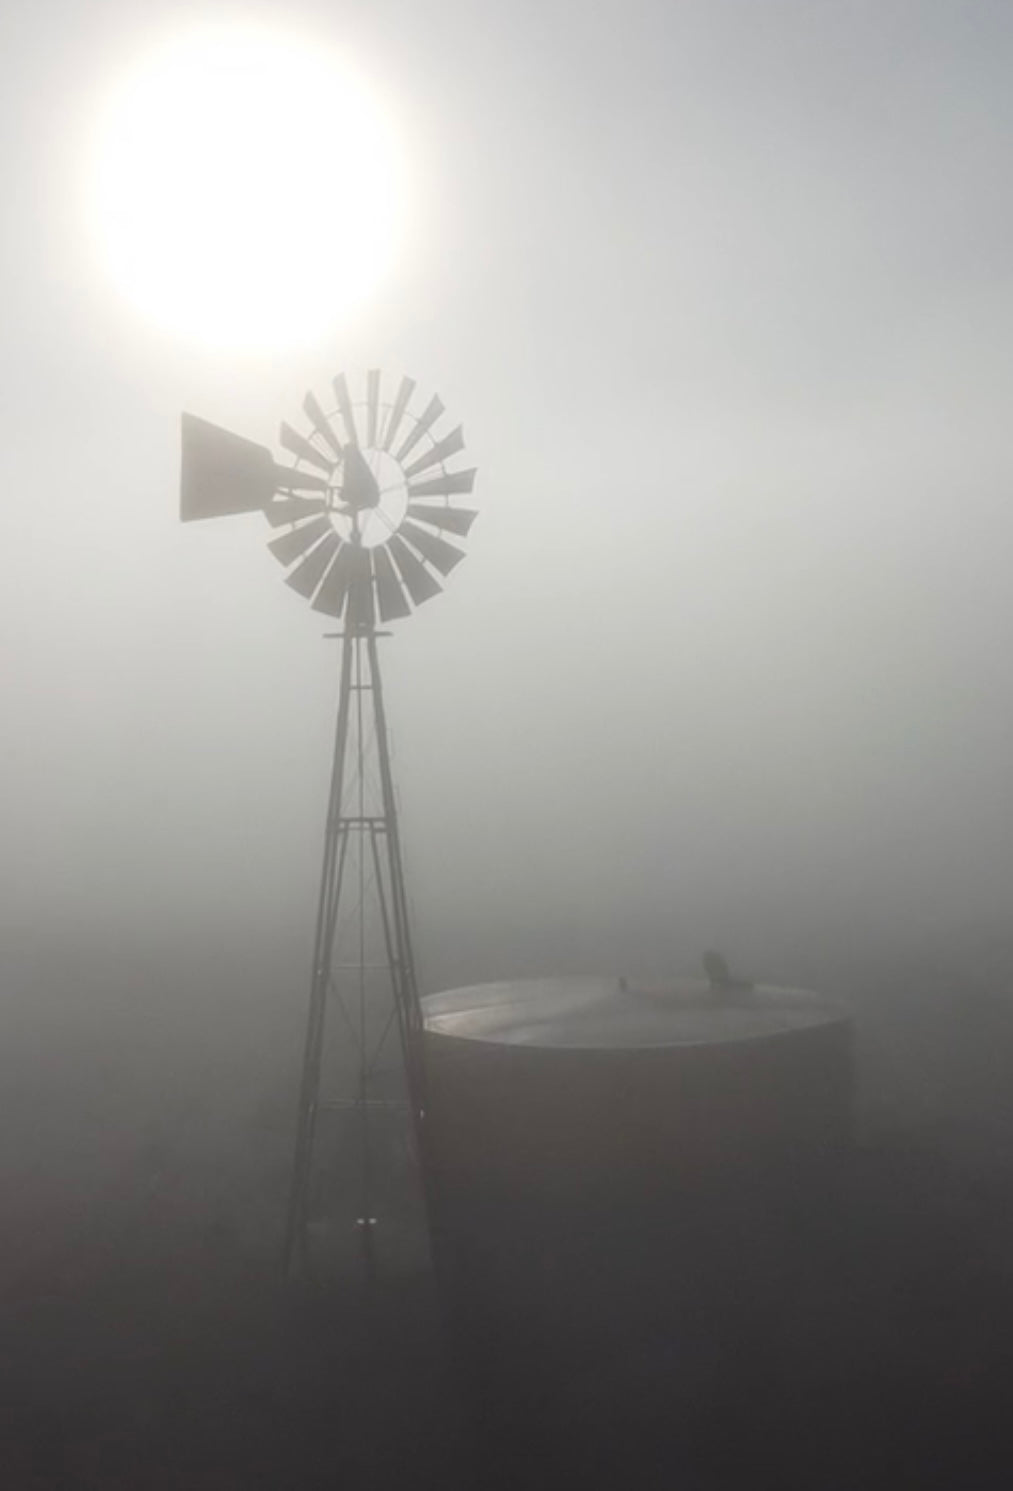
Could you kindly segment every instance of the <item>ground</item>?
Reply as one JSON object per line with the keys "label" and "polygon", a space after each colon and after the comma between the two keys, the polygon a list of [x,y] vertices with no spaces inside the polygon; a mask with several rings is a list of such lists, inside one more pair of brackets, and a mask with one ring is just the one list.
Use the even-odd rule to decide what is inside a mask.
{"label": "ground", "polygon": [[338,1278],[290,1286],[278,1275],[277,1240],[290,1138],[284,1082],[263,1089],[255,1064],[223,1087],[203,1069],[179,1074],[142,1102],[138,1072],[96,1047],[68,1047],[45,1062],[8,1042],[2,1135],[5,1222],[0,1250],[0,1485],[13,1491],[270,1491],[293,1487],[410,1488],[672,1485],[706,1491],[958,1486],[967,1491],[1008,1485],[1013,1468],[1013,1136],[1013,1006],[1004,993],[901,992],[863,1001],[861,1143],[833,1198],[803,1222],[803,1263],[759,1325],[742,1318],[738,1347],[709,1354],[699,1321],[691,1359],[677,1338],[646,1328],[614,1347],[605,1371],[596,1370],[593,1342],[559,1391],[477,1401],[467,1362],[452,1350],[421,1250],[401,1247],[372,1291],[350,1267]]}

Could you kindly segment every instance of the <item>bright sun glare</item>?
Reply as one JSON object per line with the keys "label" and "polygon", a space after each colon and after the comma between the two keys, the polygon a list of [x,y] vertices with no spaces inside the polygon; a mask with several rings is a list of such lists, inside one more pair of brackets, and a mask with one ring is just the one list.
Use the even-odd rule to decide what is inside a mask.
{"label": "bright sun glare", "polygon": [[92,202],[101,249],[117,286],[140,310],[175,332],[216,346],[275,348],[314,339],[368,294],[387,270],[396,244],[401,196],[400,165],[390,125],[369,90],[325,50],[264,31],[224,28],[185,35],[138,62],[107,99],[95,149]]}

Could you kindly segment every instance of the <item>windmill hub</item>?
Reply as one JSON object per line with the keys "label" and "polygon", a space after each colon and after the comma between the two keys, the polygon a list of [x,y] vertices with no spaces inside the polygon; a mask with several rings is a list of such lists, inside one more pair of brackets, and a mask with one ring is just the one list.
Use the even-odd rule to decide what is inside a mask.
{"label": "windmill hub", "polygon": [[401,525],[407,514],[408,497],[406,481],[396,460],[384,451],[361,452],[357,447],[346,450],[345,459],[335,468],[328,491],[328,503],[335,531],[342,540],[350,540],[356,530],[363,547],[372,548],[386,541]]}
{"label": "windmill hub", "polygon": [[346,446],[341,464],[341,478],[338,484],[340,492],[342,505],[353,512],[377,507],[379,503],[380,486],[369,462],[357,445]]}

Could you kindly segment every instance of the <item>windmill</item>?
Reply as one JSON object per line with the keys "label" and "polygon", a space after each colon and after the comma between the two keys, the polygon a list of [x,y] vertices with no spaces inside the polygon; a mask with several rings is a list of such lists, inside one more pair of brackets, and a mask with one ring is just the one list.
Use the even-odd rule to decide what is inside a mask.
{"label": "windmill", "polygon": [[[450,470],[447,463],[465,449],[461,427],[439,434],[444,407],[436,395],[414,414],[415,380],[403,377],[388,401],[379,370],[367,372],[363,399],[354,400],[344,374],[332,379],[334,407],[326,410],[311,391],[303,400],[304,430],[282,422],[279,442],[294,464],[282,464],[268,449],[187,413],[182,416],[181,518],[185,521],[261,511],[277,534],[268,544],[290,587],[319,613],[342,622],[339,693],[285,1247],[285,1268],[291,1273],[308,1262],[310,1231],[340,1173],[320,1162],[322,1120],[332,1114],[352,1121],[339,1126],[338,1139],[351,1137],[354,1158],[343,1172],[367,1264],[372,1267],[378,1171],[374,1131],[384,1112],[406,1099],[417,1141],[422,1139],[421,1013],[413,956],[377,642],[379,625],[401,619],[442,590],[441,582],[464,556],[456,541],[468,535],[476,512],[453,501],[474,491],[475,469]],[[396,1032],[395,1070],[403,1097],[391,1099],[390,1046]]]}

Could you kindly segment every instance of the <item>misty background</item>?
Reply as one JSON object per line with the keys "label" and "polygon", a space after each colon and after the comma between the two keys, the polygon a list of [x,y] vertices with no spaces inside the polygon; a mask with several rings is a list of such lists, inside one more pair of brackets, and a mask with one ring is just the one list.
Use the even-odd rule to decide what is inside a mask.
{"label": "misty background", "polygon": [[[262,357],[191,349],[138,320],[107,281],[88,244],[84,145],[98,101],[135,54],[206,8],[39,1],[8,5],[0,19],[6,227],[0,241],[4,440],[0,448],[4,653],[0,1063],[19,1118],[3,1139],[27,1217],[41,1196],[87,1185],[102,1114],[118,1104],[125,1130],[170,1120],[204,1158],[208,1195],[215,1193],[213,1128],[291,1106],[302,1031],[339,657],[319,618],[284,586],[258,515],[181,528],[178,519],[179,414],[184,408],[266,444],[338,370],[409,373],[463,422],[483,512],[447,592],[393,631],[382,650],[422,989],[534,971],[691,972],[714,944],[748,975],[853,994],[875,1020],[879,995],[1004,991],[1012,966],[1013,842],[1009,415],[1013,301],[1009,188],[1013,15],[1003,3],[686,3],[296,4],[220,12],[277,21],[337,42],[380,90],[410,155],[409,235],[393,275],[359,314],[308,349]],[[311,232],[312,207],[265,180],[263,206]],[[24,1157],[25,1125],[61,1155],[56,1170]]]}

